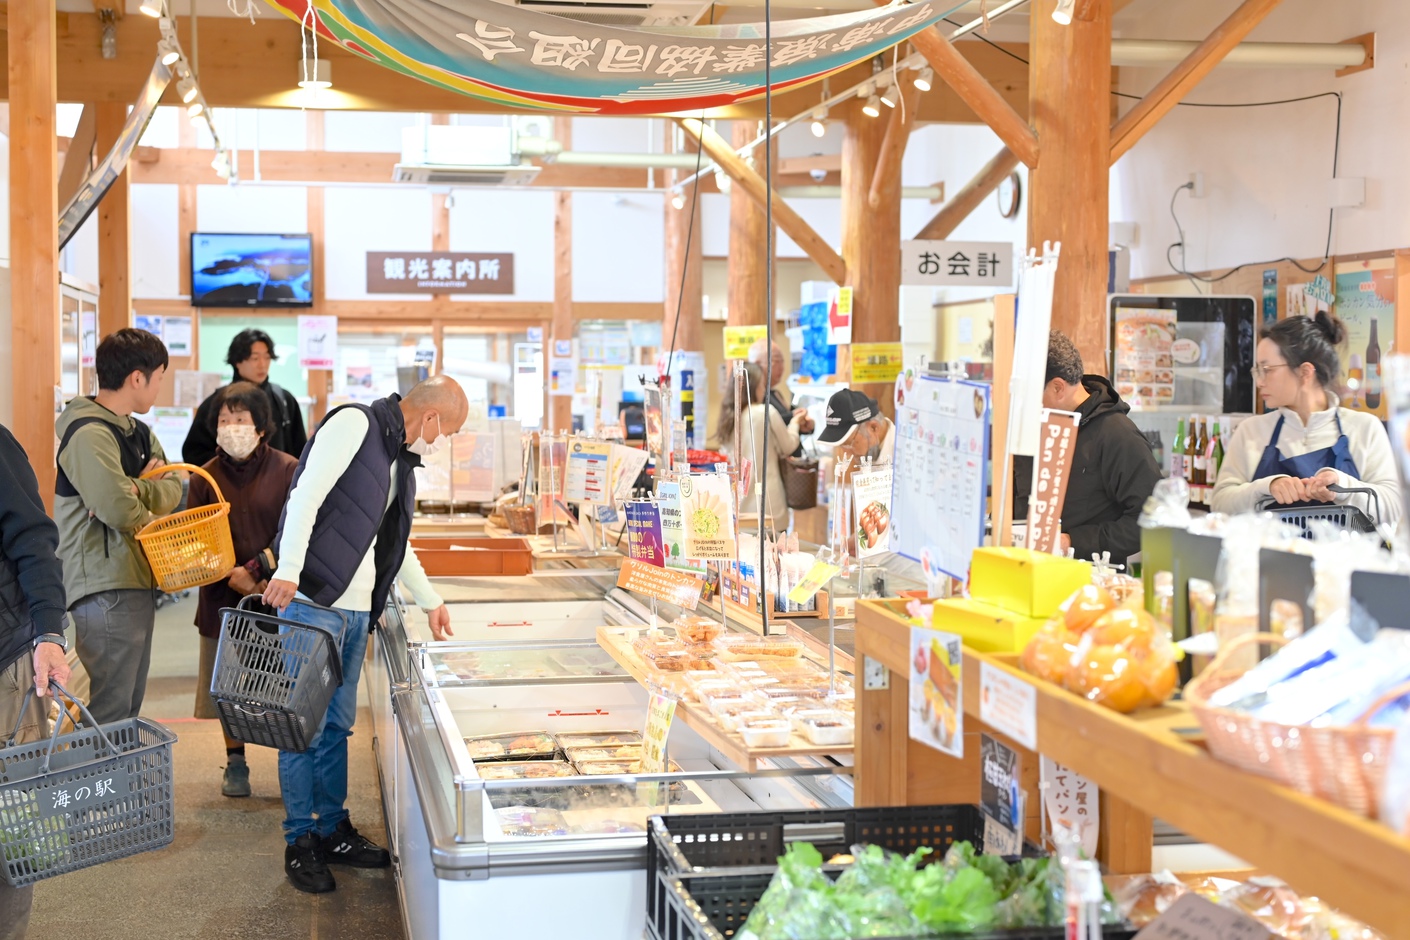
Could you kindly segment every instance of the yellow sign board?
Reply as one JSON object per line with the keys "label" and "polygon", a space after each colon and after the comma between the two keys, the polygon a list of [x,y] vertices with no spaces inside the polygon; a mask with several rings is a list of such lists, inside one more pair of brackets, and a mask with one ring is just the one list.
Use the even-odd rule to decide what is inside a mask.
{"label": "yellow sign board", "polygon": [[653,693],[650,700],[647,721],[644,735],[641,767],[642,773],[663,773],[667,770],[666,753],[666,746],[676,707],[676,701],[659,693]]}
{"label": "yellow sign board", "polygon": [[851,347],[851,382],[856,383],[885,383],[894,382],[903,369],[903,347],[901,343],[854,343]]}
{"label": "yellow sign board", "polygon": [[755,343],[765,339],[767,335],[767,328],[763,324],[754,326],[725,326],[724,331],[724,353],[726,360],[742,360],[748,358],[749,350]]}

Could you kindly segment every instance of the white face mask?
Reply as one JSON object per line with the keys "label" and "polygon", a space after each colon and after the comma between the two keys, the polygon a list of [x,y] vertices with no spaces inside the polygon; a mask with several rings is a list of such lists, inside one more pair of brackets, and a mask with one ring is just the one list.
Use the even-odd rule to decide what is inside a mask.
{"label": "white face mask", "polygon": [[255,450],[259,443],[259,432],[253,425],[243,424],[228,424],[218,427],[216,437],[219,447],[228,455],[236,460],[244,460]]}
{"label": "white face mask", "polygon": [[[439,433],[428,442],[425,438],[425,420],[423,417],[422,431],[416,440],[407,446],[408,451],[422,457],[428,457],[433,456],[442,450],[446,441],[445,435]],[[440,422],[439,415],[437,415],[438,433],[440,428]]]}

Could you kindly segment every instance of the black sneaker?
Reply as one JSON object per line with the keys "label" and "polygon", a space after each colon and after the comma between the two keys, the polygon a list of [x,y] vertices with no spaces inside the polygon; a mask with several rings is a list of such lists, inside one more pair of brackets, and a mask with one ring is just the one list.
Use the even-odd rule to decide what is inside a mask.
{"label": "black sneaker", "polygon": [[322,855],[328,864],[341,864],[359,868],[382,868],[390,866],[390,855],[388,850],[379,847],[364,837],[345,818],[338,826],[333,834],[324,838],[322,842]]}
{"label": "black sneaker", "polygon": [[335,890],[336,884],[325,860],[321,841],[316,833],[307,833],[286,847],[285,862],[286,875],[294,888],[307,893],[326,893]]}
{"label": "black sneaker", "polygon": [[238,798],[251,796],[252,791],[249,780],[249,768],[243,757],[231,756],[228,764],[224,770],[222,786],[222,794],[227,797]]}

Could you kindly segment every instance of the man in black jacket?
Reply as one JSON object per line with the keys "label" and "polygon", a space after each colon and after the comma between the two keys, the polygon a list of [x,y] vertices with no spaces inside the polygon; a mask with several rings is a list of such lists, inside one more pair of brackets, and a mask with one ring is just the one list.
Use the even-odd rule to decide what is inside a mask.
{"label": "man in black jacket", "polygon": [[1072,547],[1076,558],[1085,560],[1107,551],[1113,563],[1123,564],[1140,550],[1139,514],[1162,474],[1148,443],[1128,415],[1130,409],[1105,377],[1083,373],[1081,354],[1069,338],[1055,330],[1050,335],[1043,399],[1044,408],[1075,412],[1081,415],[1071,472],[1062,515],[1062,548]]}
{"label": "man in black jacket", "polygon": [[[235,371],[232,381],[248,381],[263,389],[269,398],[274,427],[267,440],[268,446],[297,458],[302,454],[307,438],[300,405],[292,393],[269,381],[270,367],[277,358],[272,338],[260,329],[245,329],[235,336],[228,350],[227,361]],[[202,466],[216,456],[217,443],[212,428],[215,424],[213,412],[218,408],[218,400],[223,387],[201,403],[194,417],[192,425],[182,449],[184,461],[197,466]]]}
{"label": "man in black jacket", "polygon": [[[26,691],[33,685],[39,697],[47,694],[50,679],[67,683],[69,671],[65,658],[67,642],[64,634],[66,602],[61,565],[56,554],[59,540],[57,527],[46,513],[34,473],[21,446],[8,429],[0,425],[0,730],[0,738],[8,739],[10,732],[19,725],[18,744],[36,740],[43,735],[46,710],[36,697],[26,702]],[[27,930],[32,899],[32,887],[12,888],[0,878],[0,940],[22,940]]]}

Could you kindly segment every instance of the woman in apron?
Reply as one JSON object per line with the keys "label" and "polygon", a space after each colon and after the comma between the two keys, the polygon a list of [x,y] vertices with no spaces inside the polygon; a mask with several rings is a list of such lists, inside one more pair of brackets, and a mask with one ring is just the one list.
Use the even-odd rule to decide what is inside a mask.
{"label": "woman in apron", "polygon": [[1343,408],[1338,397],[1340,362],[1336,347],[1346,340],[1346,328],[1337,318],[1323,311],[1314,318],[1292,316],[1270,327],[1259,341],[1253,371],[1266,412],[1241,422],[1229,441],[1212,498],[1212,509],[1226,513],[1254,511],[1269,501],[1286,507],[1350,502],[1375,519],[1378,507],[1368,495],[1334,493],[1329,486],[1370,487],[1379,496],[1379,521],[1394,525],[1401,513],[1400,486],[1387,432],[1375,414]]}

